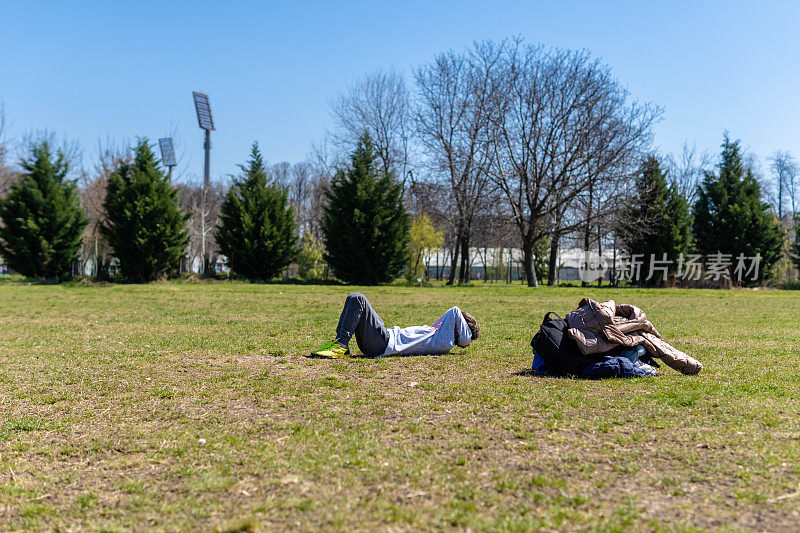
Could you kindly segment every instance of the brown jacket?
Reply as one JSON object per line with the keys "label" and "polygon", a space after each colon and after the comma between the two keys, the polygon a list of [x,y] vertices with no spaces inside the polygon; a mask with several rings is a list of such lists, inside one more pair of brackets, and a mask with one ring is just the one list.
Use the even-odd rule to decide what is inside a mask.
{"label": "brown jacket", "polygon": [[686,374],[698,374],[704,366],[698,361],[667,343],[646,316],[644,312],[636,306],[625,304],[617,304],[612,300],[600,303],[585,297],[579,304],[579,308],[567,314],[566,320],[570,337],[575,340],[583,355],[605,353],[619,346],[632,347],[641,344],[653,358],[659,358],[670,367]]}

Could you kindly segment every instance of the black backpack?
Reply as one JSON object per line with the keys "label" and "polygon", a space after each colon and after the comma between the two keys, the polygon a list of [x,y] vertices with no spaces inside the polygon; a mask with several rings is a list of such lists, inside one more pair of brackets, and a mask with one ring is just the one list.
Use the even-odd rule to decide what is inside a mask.
{"label": "black backpack", "polygon": [[578,375],[582,368],[588,364],[596,361],[594,357],[582,355],[577,344],[569,335],[567,331],[568,327],[566,321],[554,312],[548,312],[545,316],[539,331],[535,334],[531,342],[532,347],[544,360],[551,371],[558,375]]}

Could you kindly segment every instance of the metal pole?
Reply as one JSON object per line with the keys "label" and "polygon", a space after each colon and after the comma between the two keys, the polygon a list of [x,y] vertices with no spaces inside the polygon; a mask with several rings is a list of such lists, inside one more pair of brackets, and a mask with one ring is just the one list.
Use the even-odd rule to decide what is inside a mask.
{"label": "metal pole", "polygon": [[201,264],[200,268],[201,274],[205,274],[205,263],[206,259],[205,244],[206,230],[205,232],[206,202],[206,195],[210,179],[210,149],[211,145],[210,138],[210,130],[206,129],[205,134],[204,151],[205,149],[204,174],[201,208]]}

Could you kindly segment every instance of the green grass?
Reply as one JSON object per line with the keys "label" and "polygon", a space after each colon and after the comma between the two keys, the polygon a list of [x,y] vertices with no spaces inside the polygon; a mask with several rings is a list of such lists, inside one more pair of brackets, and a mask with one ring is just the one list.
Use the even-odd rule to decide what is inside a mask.
{"label": "green grass", "polygon": [[[144,286],[1,286],[0,300],[0,529],[144,530],[373,530],[464,529],[493,531],[564,530],[792,530],[800,520],[800,412],[800,298],[793,292],[753,291],[554,289],[479,285],[467,288],[431,288],[169,283]],[[523,373],[531,363],[529,342],[546,311],[569,312],[584,295],[638,304],[668,340],[706,365],[700,376],[684,377],[664,366],[656,378],[596,382],[533,377]],[[484,336],[474,346],[443,356],[328,361],[303,357],[331,335],[347,291],[365,292],[388,325],[428,323],[453,304],[477,316]]]}

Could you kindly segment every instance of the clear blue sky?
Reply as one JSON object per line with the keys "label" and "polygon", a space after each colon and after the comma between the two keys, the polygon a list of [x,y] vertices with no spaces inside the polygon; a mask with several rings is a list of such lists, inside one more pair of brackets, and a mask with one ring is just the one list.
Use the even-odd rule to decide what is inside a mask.
{"label": "clear blue sky", "polygon": [[683,1],[661,2],[621,1],[458,1],[218,2],[73,2],[0,0],[0,95],[15,136],[43,128],[81,144],[89,165],[100,139],[133,140],[137,135],[156,139],[175,132],[190,178],[202,175],[202,135],[196,124],[191,90],[208,92],[218,130],[213,133],[212,178],[235,172],[237,163],[245,161],[251,142],[257,140],[269,162],[301,160],[331,124],[327,105],[332,97],[359,76],[379,68],[396,68],[406,73],[445,49],[461,49],[473,40],[521,35],[530,41],[568,48],[585,48],[605,60],[637,99],[653,101],[665,108],[664,119],[656,128],[656,144],[664,151],[677,151],[685,138],[716,153],[725,129],[763,159],[778,148],[800,154],[800,1]]}

